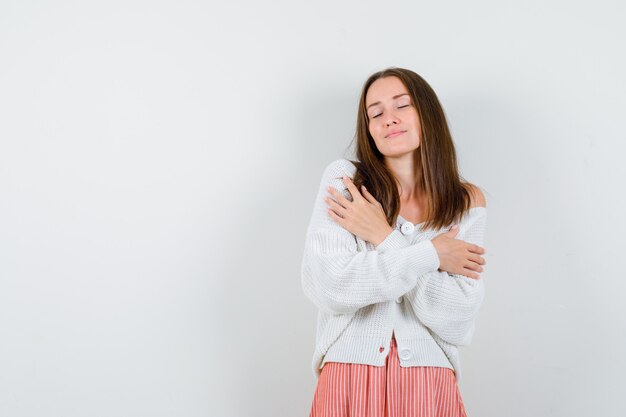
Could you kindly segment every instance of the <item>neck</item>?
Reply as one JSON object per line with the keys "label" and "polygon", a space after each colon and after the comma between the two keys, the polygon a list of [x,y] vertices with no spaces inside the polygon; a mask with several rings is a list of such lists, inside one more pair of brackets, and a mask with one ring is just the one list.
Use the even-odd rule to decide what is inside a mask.
{"label": "neck", "polygon": [[385,163],[386,165],[395,177],[398,183],[398,190],[401,202],[418,201],[424,197],[424,191],[420,185],[418,179],[422,172],[416,172],[416,169],[412,154],[410,153],[400,158],[386,158]]}

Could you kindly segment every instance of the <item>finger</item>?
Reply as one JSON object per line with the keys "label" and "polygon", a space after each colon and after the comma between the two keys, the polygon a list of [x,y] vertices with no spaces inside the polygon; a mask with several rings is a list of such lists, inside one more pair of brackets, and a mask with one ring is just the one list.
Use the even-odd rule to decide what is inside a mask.
{"label": "finger", "polygon": [[343,194],[333,187],[329,186],[327,189],[330,194],[334,197],[335,201],[339,203],[343,208],[347,207],[350,202]]}
{"label": "finger", "polygon": [[350,192],[353,197],[353,199],[358,198],[355,196],[362,197],[362,195],[361,194],[354,184],[350,178],[346,176],[343,176],[342,179],[344,183]]}
{"label": "finger", "polygon": [[464,268],[469,269],[473,271],[479,272],[483,272],[483,268],[478,264],[474,262],[470,262],[464,266]]}
{"label": "finger", "polygon": [[478,254],[483,254],[485,253],[485,249],[475,244],[469,244],[468,250],[471,252]]}
{"label": "finger", "polygon": [[483,257],[480,256],[472,253],[470,251],[469,259],[474,262],[480,265],[485,265],[486,263],[486,262]]}
{"label": "finger", "polygon": [[342,218],[345,216],[345,208],[330,198],[329,197],[325,197],[325,201],[336,214]]}
{"label": "finger", "polygon": [[340,222],[343,221],[343,218],[342,218],[335,213],[332,209],[328,208],[327,211],[329,215],[329,217],[339,224],[343,224]]}
{"label": "finger", "polygon": [[368,201],[373,204],[377,204],[378,202],[370,192],[366,189],[364,185],[361,186],[361,187],[363,195],[367,200]]}
{"label": "finger", "polygon": [[479,279],[481,275],[466,268],[463,270],[465,271],[463,275],[473,279]]}

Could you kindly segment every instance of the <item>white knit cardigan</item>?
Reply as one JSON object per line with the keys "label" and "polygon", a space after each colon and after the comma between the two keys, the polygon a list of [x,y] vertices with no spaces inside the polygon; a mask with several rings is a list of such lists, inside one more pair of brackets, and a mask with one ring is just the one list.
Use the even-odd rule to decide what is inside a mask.
{"label": "white knit cardigan", "polygon": [[[437,270],[441,264],[431,239],[448,230],[450,226],[437,230],[424,230],[399,216],[395,229],[378,247],[354,235],[335,222],[329,215],[324,197],[328,195],[327,186],[332,186],[353,200],[341,178],[344,174],[352,179],[357,168],[348,159],[339,159],[330,163],[324,170],[307,231],[301,267],[301,282],[304,293],[318,308],[316,340],[312,363],[314,375],[319,378],[323,364],[330,361],[384,366],[393,332],[396,338],[401,366],[435,366],[453,369],[459,382],[461,378],[460,358],[458,348],[471,342],[475,327],[475,319],[485,294],[484,278],[476,279]],[[476,206],[464,212],[456,238],[483,246],[486,222],[486,207]]]}

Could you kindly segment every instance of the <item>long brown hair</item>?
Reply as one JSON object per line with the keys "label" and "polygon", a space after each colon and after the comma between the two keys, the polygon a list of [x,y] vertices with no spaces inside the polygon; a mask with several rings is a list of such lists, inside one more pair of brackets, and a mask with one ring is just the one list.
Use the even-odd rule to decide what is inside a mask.
{"label": "long brown hair", "polygon": [[357,168],[353,181],[359,190],[362,184],[382,205],[386,213],[389,224],[395,226],[400,209],[400,199],[397,180],[384,163],[384,157],[377,148],[368,128],[369,120],[366,110],[365,96],[373,82],[380,78],[394,76],[400,79],[407,89],[420,120],[420,145],[414,154],[415,176],[417,184],[426,196],[426,220],[421,230],[430,228],[438,229],[460,221],[463,213],[471,207],[471,184],[465,181],[459,173],[455,149],[444,111],[433,89],[421,76],[411,70],[395,67],[390,67],[370,75],[363,86],[359,104],[355,136],[357,161],[352,161]]}

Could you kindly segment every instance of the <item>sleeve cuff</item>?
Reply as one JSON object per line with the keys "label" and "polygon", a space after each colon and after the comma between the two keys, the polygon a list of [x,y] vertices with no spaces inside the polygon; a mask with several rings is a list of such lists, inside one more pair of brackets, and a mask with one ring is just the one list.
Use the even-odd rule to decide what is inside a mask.
{"label": "sleeve cuff", "polygon": [[425,240],[415,245],[417,247],[421,246],[424,253],[424,259],[427,265],[431,266],[431,271],[435,271],[439,269],[440,264],[440,260],[436,250],[431,240]]}
{"label": "sleeve cuff", "polygon": [[383,252],[390,249],[402,249],[411,246],[411,256],[416,256],[420,263],[424,268],[424,272],[437,271],[440,265],[440,260],[436,250],[431,240],[425,240],[415,244],[411,245],[409,240],[399,231],[395,228],[376,248],[377,251]]}
{"label": "sleeve cuff", "polygon": [[406,237],[402,233],[395,228],[383,241],[376,246],[376,250],[381,251],[381,252],[390,249],[398,249],[406,247],[410,245],[410,243]]}

